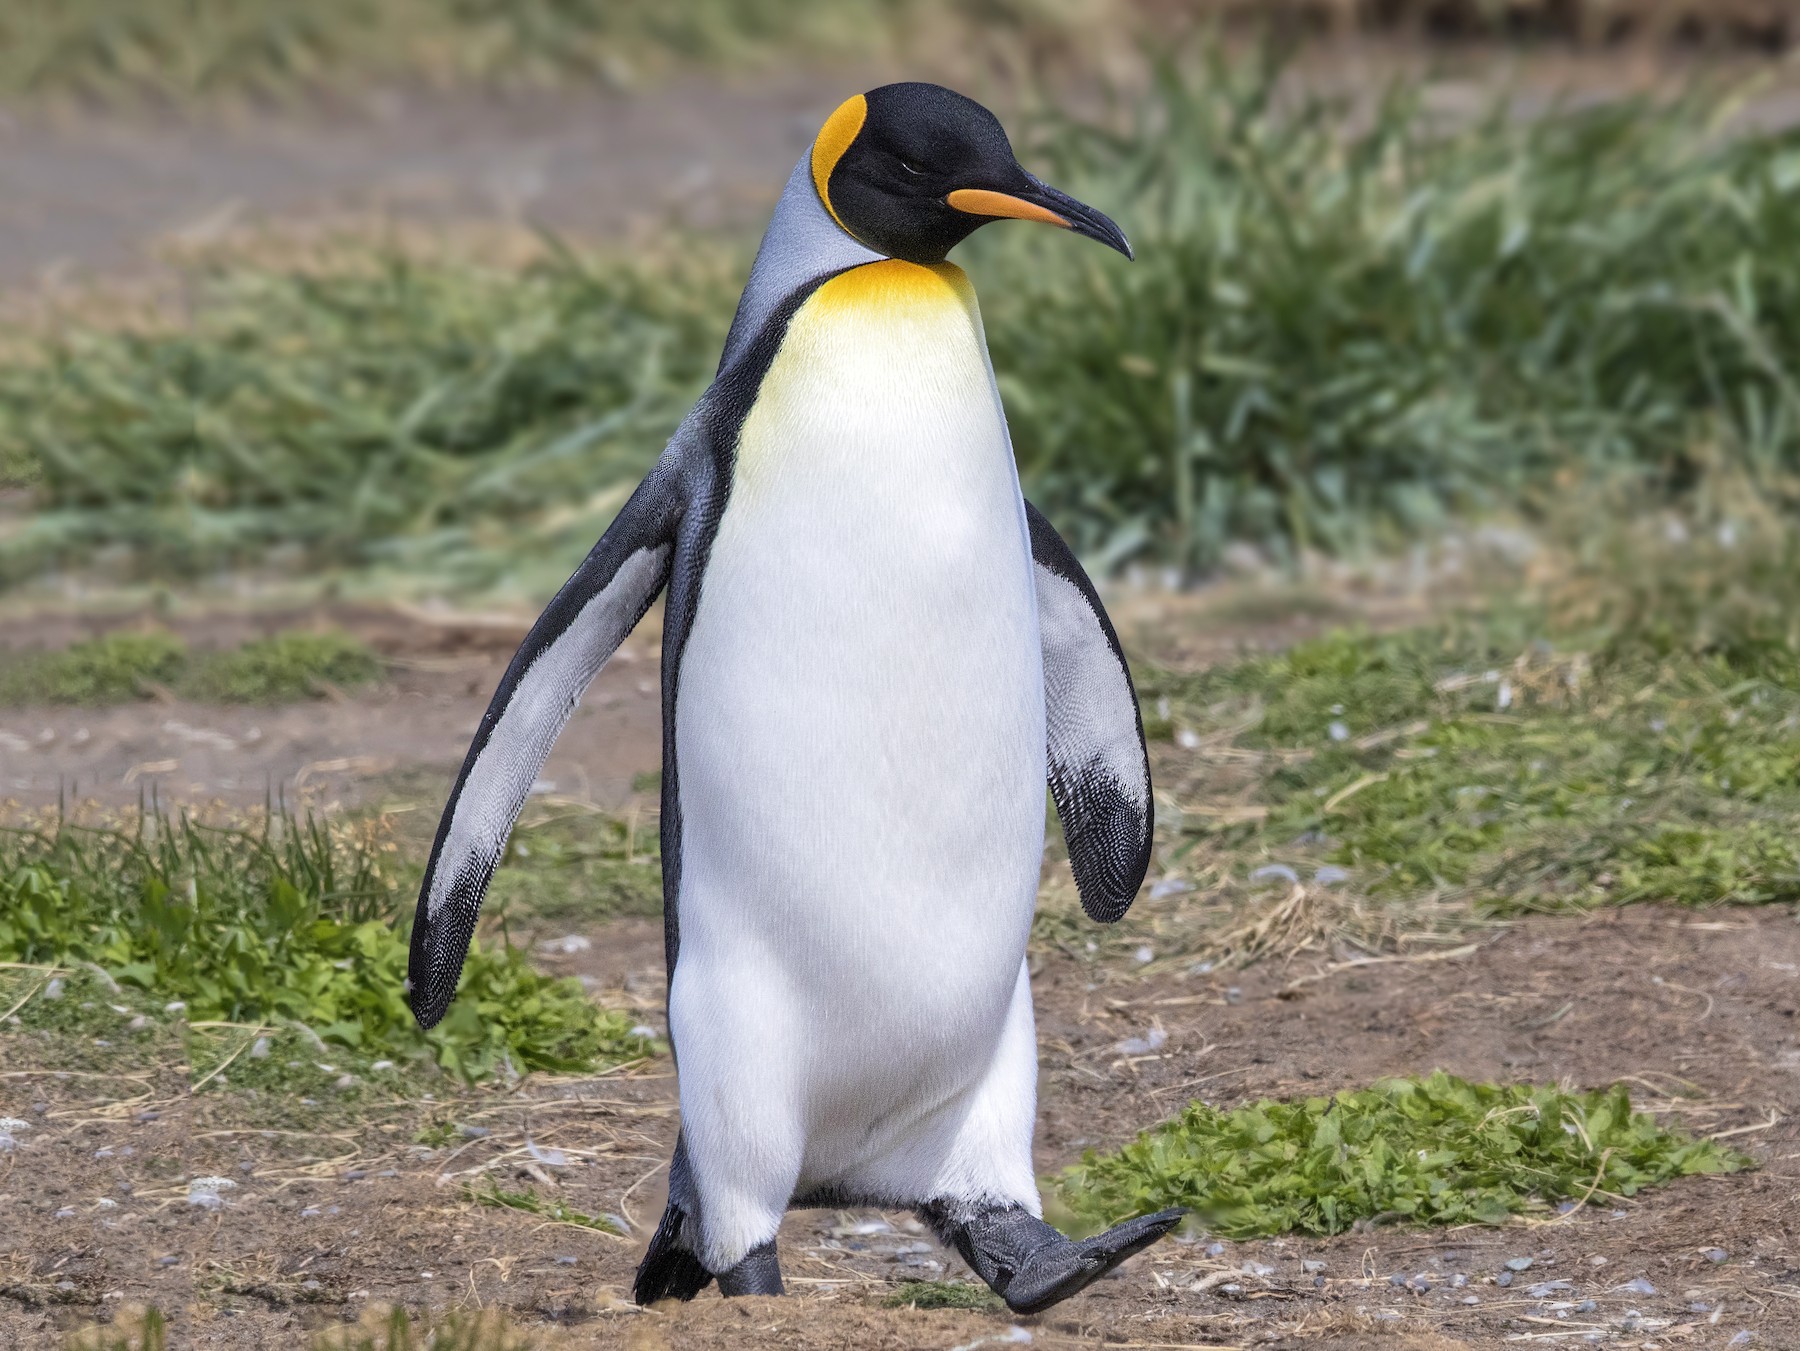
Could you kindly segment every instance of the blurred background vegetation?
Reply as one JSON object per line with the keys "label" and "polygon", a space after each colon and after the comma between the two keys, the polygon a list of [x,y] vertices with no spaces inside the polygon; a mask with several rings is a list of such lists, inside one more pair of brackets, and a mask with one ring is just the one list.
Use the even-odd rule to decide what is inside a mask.
{"label": "blurred background vegetation", "polygon": [[[26,0],[0,18],[0,89],[30,107],[151,105],[196,117],[235,101],[321,98],[351,82],[588,85],[699,65],[733,70],[837,56],[964,63],[1011,51],[1013,126],[1029,161],[1124,222],[1141,255],[1130,268],[1023,229],[986,231],[964,251],[978,281],[1027,489],[1102,572],[1141,562],[1204,577],[1238,541],[1266,562],[1392,552],[1466,517],[1537,520],[1572,493],[1633,491],[1639,507],[1690,506],[1722,474],[1767,506],[1792,502],[1800,449],[1800,132],[1746,114],[1780,102],[1799,5],[1308,3],[1280,8],[1323,46],[1275,55],[1268,8],[1059,0],[866,0],[850,5],[441,0],[53,5]],[[710,375],[754,236],[672,234],[649,248],[540,235],[498,261],[353,230],[298,252],[228,245],[185,256],[177,312],[130,325],[96,305],[10,336],[0,366],[0,584],[15,588],[73,572],[108,581],[325,573],[354,588],[543,596],[600,531]],[[1416,75],[1384,76],[1380,89],[1329,78],[1331,44],[1361,31],[1538,53],[1567,49],[1682,62],[1678,72],[1624,97],[1552,97],[1521,113],[1492,82],[1478,104],[1446,112]],[[1118,75],[1106,54],[1135,53]]]}

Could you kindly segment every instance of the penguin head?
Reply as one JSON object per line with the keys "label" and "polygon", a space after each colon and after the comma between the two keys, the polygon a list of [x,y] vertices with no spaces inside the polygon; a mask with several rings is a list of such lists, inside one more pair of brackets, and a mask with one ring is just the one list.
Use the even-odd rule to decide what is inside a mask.
{"label": "penguin head", "polygon": [[1038,180],[1020,165],[996,116],[975,101],[936,84],[911,82],[886,85],[848,99],[827,119],[812,148],[812,179],[823,204],[844,231],[869,248],[893,258],[919,263],[939,263],[956,244],[991,220],[1013,218],[1052,224],[1107,245],[1131,258],[1131,247],[1117,225],[1103,214]]}

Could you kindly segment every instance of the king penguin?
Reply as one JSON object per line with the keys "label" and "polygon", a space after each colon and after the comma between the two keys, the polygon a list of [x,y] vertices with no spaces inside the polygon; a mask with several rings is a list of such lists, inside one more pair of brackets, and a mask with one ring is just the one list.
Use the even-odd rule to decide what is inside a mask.
{"label": "king penguin", "polygon": [[1171,1229],[1182,1213],[1168,1210],[1074,1242],[1043,1222],[1032,1157],[1038,1061],[1026,955],[1045,839],[1045,783],[1055,799],[1083,909],[1102,924],[1124,915],[1149,865],[1153,807],[1138,703],[1114,627],[1072,550],[1022,493],[973,288],[946,254],[987,221],[1039,221],[1132,255],[1115,223],[1022,169],[997,118],[976,102],[936,85],[900,82],[852,97],[833,112],[785,185],[730,328],[716,377],[610,527],[525,637],[481,721],[440,821],[412,929],[408,995],[420,1024],[434,1026],[452,999],[485,890],[533,781],[586,686],[663,591],[661,818],[669,1031],[678,1071],[681,1127],[670,1168],[668,1205],[636,1275],[635,1299],[692,1298],[715,1278],[724,1295],[781,1293],[775,1238],[785,1210],[807,1206],[911,1208],[1018,1313],[1065,1299]]}

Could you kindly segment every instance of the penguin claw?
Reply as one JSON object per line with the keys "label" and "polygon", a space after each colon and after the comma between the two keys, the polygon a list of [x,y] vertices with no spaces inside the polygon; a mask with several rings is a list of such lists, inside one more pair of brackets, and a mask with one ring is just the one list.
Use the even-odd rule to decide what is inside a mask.
{"label": "penguin claw", "polygon": [[1015,1314],[1035,1314],[1073,1295],[1158,1240],[1183,1220],[1187,1210],[1178,1208],[1127,1221],[1089,1239],[1049,1244],[1033,1252],[1007,1284],[1001,1296]]}

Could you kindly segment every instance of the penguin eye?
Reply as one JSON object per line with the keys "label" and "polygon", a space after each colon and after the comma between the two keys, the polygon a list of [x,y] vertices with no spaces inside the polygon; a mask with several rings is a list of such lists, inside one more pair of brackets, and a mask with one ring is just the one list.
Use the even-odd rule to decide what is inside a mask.
{"label": "penguin eye", "polygon": [[903,170],[914,176],[924,176],[925,170],[915,162],[904,157],[899,157],[899,163]]}

